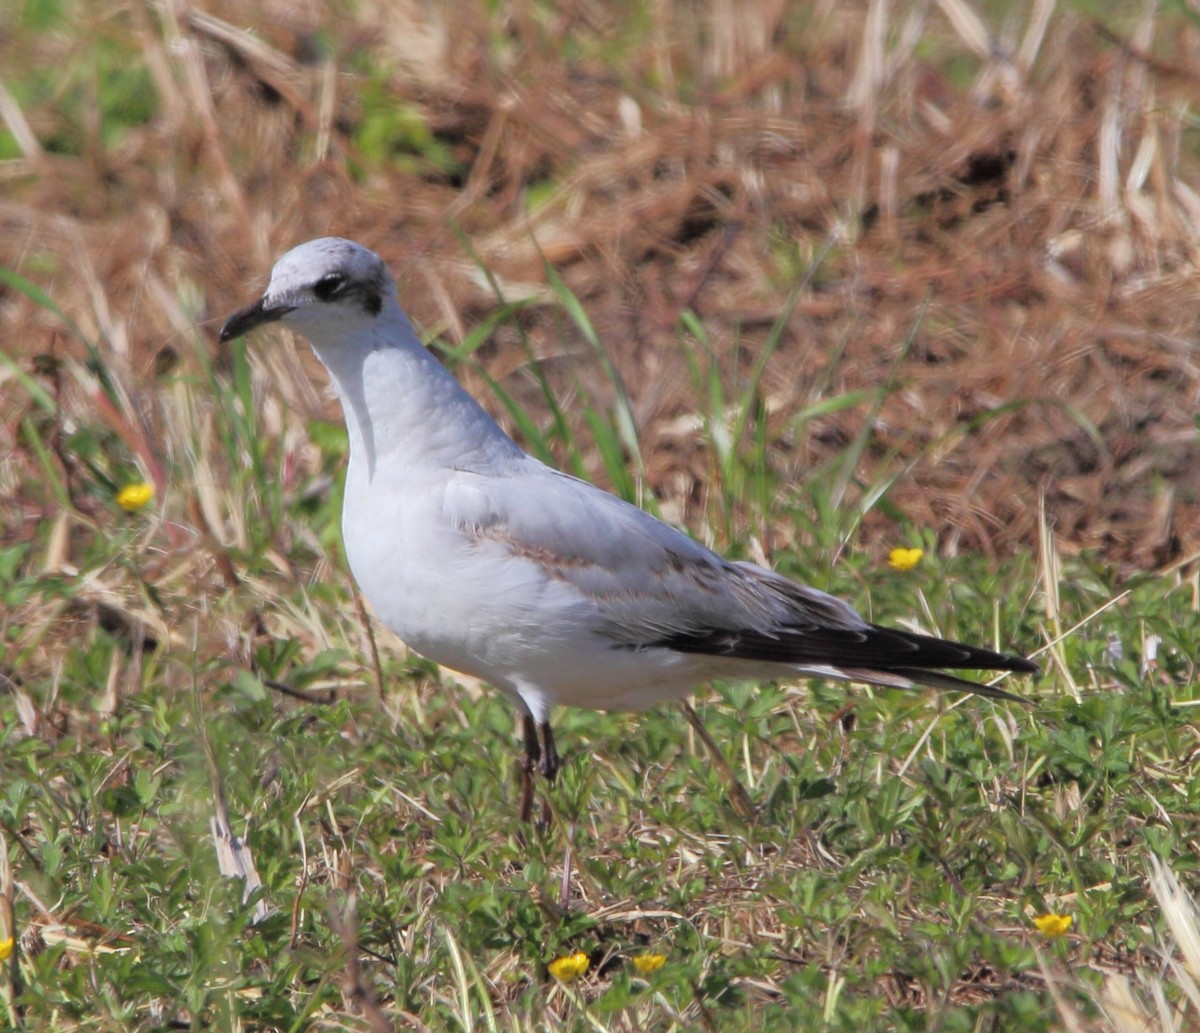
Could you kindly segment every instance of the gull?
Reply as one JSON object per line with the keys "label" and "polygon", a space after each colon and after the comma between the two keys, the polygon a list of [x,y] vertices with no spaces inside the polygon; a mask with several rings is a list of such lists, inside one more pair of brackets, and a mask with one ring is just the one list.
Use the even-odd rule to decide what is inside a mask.
{"label": "gull", "polygon": [[1022,657],[869,623],[844,601],[749,562],[728,561],[680,531],[593,485],[553,469],[523,451],[420,341],[401,308],[392,276],[380,256],[350,240],[328,237],[298,245],[276,262],[264,295],[229,318],[219,333],[222,343],[277,322],[306,338],[326,368],[343,409],[350,443],[342,522],[345,553],[358,586],[381,620],[414,651],[450,669],[479,678],[503,692],[521,715],[524,745],[520,818],[529,821],[535,767],[551,783],[560,766],[549,719],[554,705],[636,712],[665,700],[682,699],[710,680],[834,679],[904,689],[926,686],[1018,701],[1000,689],[944,673],[944,669],[1036,673],[1039,667]]}

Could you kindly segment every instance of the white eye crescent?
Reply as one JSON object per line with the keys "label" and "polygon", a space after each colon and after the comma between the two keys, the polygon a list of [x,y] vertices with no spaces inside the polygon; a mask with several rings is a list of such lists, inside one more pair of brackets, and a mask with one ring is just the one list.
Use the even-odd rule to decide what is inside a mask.
{"label": "white eye crescent", "polygon": [[344,289],[347,282],[345,276],[339,273],[332,273],[325,276],[313,286],[313,292],[316,298],[323,301],[330,301],[337,297]]}

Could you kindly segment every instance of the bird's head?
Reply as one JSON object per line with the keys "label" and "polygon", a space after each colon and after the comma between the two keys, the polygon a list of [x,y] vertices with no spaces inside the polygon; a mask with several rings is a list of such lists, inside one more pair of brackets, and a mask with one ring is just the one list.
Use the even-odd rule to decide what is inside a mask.
{"label": "bird's head", "polygon": [[369,325],[377,319],[388,300],[395,298],[395,287],[385,262],[373,252],[347,239],[328,237],[309,241],[290,250],[274,266],[268,288],[261,298],[230,316],[220,331],[220,342],[227,342],[269,322],[280,322],[312,341],[329,338],[328,330],[337,326],[344,338],[346,330],[358,325]]}

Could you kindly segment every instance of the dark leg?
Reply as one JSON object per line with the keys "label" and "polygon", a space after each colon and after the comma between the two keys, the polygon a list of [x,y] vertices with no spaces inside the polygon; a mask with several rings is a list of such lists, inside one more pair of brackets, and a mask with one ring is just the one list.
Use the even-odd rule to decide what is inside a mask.
{"label": "dark leg", "polygon": [[540,771],[549,783],[553,783],[561,765],[555,746],[552,729],[549,721],[545,721],[540,726],[543,744],[539,766]]}
{"label": "dark leg", "polygon": [[[542,752],[539,769],[549,785],[553,784],[561,764],[555,746],[551,725],[547,720],[539,726],[542,736]],[[542,817],[541,821],[544,826],[548,826],[551,822],[552,814],[548,793],[543,799]]]}
{"label": "dark leg", "polygon": [[531,716],[525,715],[523,719],[523,732],[525,752],[521,760],[522,777],[521,782],[521,800],[519,812],[519,821],[523,824],[530,823],[533,799],[533,774],[535,767],[544,770],[544,761],[539,741],[537,724]]}

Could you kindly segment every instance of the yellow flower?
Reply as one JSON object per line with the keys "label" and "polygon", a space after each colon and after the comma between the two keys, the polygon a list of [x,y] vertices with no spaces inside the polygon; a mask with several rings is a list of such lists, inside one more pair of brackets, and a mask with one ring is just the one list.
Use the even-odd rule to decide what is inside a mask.
{"label": "yellow flower", "polygon": [[1033,924],[1045,937],[1052,938],[1063,936],[1070,928],[1073,921],[1072,916],[1049,913],[1032,918]]}
{"label": "yellow flower", "polygon": [[919,563],[923,556],[923,549],[915,547],[911,548],[897,547],[890,551],[888,562],[891,567],[900,571],[907,571],[912,569]]}
{"label": "yellow flower", "polygon": [[117,493],[116,500],[120,507],[129,512],[134,512],[146,506],[154,497],[154,487],[145,481],[125,486]]}
{"label": "yellow flower", "polygon": [[589,956],[583,952],[577,952],[568,956],[560,957],[549,963],[548,968],[552,976],[563,982],[569,982],[586,973],[590,963]]}
{"label": "yellow flower", "polygon": [[648,975],[662,968],[666,960],[666,956],[662,954],[647,953],[633,957],[632,960],[634,965],[640,973]]}
{"label": "yellow flower", "polygon": [[12,954],[14,946],[14,939],[10,937],[6,939],[0,940],[0,962],[6,961]]}

